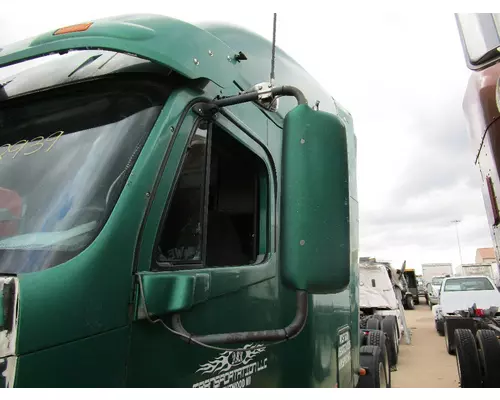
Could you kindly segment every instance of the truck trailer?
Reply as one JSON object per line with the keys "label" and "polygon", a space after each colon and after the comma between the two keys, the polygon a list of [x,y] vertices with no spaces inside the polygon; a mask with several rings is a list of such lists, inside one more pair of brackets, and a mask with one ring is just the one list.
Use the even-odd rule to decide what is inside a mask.
{"label": "truck trailer", "polygon": [[455,271],[455,276],[474,276],[472,275],[481,276],[485,276],[490,278],[494,282],[496,287],[500,287],[500,279],[498,271],[498,267],[496,263],[482,263],[480,264],[474,263],[470,264],[462,264],[457,267]]}
{"label": "truck trailer", "polygon": [[426,263],[422,265],[422,276],[423,280],[427,283],[431,282],[433,277],[450,275],[453,275],[453,268],[451,263]]}
{"label": "truck trailer", "polygon": [[[378,345],[363,345],[365,333],[359,327],[358,208],[356,174],[356,141],[351,114],[275,42],[233,25],[208,23],[196,25],[159,15],[130,15],[101,19],[55,29],[0,49],[0,68],[19,66],[23,69],[0,82],[0,210],[1,361],[4,387],[386,387],[391,384],[386,367],[385,333],[375,328]],[[29,62],[44,59],[29,69]]]}

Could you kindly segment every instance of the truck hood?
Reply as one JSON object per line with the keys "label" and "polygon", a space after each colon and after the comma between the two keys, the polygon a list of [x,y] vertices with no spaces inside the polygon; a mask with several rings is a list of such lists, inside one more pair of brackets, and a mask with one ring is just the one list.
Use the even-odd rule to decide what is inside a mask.
{"label": "truck hood", "polygon": [[486,309],[492,306],[496,306],[500,308],[500,292],[496,290],[486,290],[482,291],[468,291],[446,292],[442,292],[440,298],[440,304],[443,313],[452,313],[458,310],[466,310],[471,307],[475,303],[478,308]]}

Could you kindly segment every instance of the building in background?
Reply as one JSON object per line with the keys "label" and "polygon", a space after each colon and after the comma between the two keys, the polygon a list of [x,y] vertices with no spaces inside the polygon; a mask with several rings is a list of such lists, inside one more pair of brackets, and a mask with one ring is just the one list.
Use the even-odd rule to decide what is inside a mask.
{"label": "building in background", "polygon": [[487,264],[496,263],[496,259],[494,249],[492,248],[478,248],[476,251],[475,263],[478,264]]}

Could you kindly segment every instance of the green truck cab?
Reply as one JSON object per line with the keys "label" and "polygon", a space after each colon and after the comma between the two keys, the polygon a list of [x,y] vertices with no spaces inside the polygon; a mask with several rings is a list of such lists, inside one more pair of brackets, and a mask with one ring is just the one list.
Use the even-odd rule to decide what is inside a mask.
{"label": "green truck cab", "polygon": [[11,77],[0,80],[0,262],[1,312],[0,353],[4,387],[357,387],[361,377],[378,373],[367,365],[361,365],[358,295],[358,208],[356,186],[356,144],[351,115],[287,54],[276,47],[275,65],[276,83],[267,85],[272,43],[255,34],[233,26],[211,25],[196,26],[163,16],[135,15],[104,19],[56,30],[0,49],[0,71],[19,67]]}

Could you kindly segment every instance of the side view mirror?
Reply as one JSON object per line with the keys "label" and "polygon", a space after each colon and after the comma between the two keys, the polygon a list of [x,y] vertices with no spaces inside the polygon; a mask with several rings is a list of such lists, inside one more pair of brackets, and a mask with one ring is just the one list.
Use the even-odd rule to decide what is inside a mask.
{"label": "side view mirror", "polygon": [[482,70],[492,65],[500,60],[500,14],[476,13],[465,14],[459,13],[455,15],[458,29],[467,66],[470,70]]}
{"label": "side view mirror", "polygon": [[286,115],[284,123],[282,161],[282,179],[280,241],[280,260],[281,276],[287,286],[296,290],[302,290],[312,293],[334,293],[344,290],[350,280],[350,247],[348,151],[347,146],[346,127],[335,115],[320,111],[315,111],[306,105],[299,105]]}

